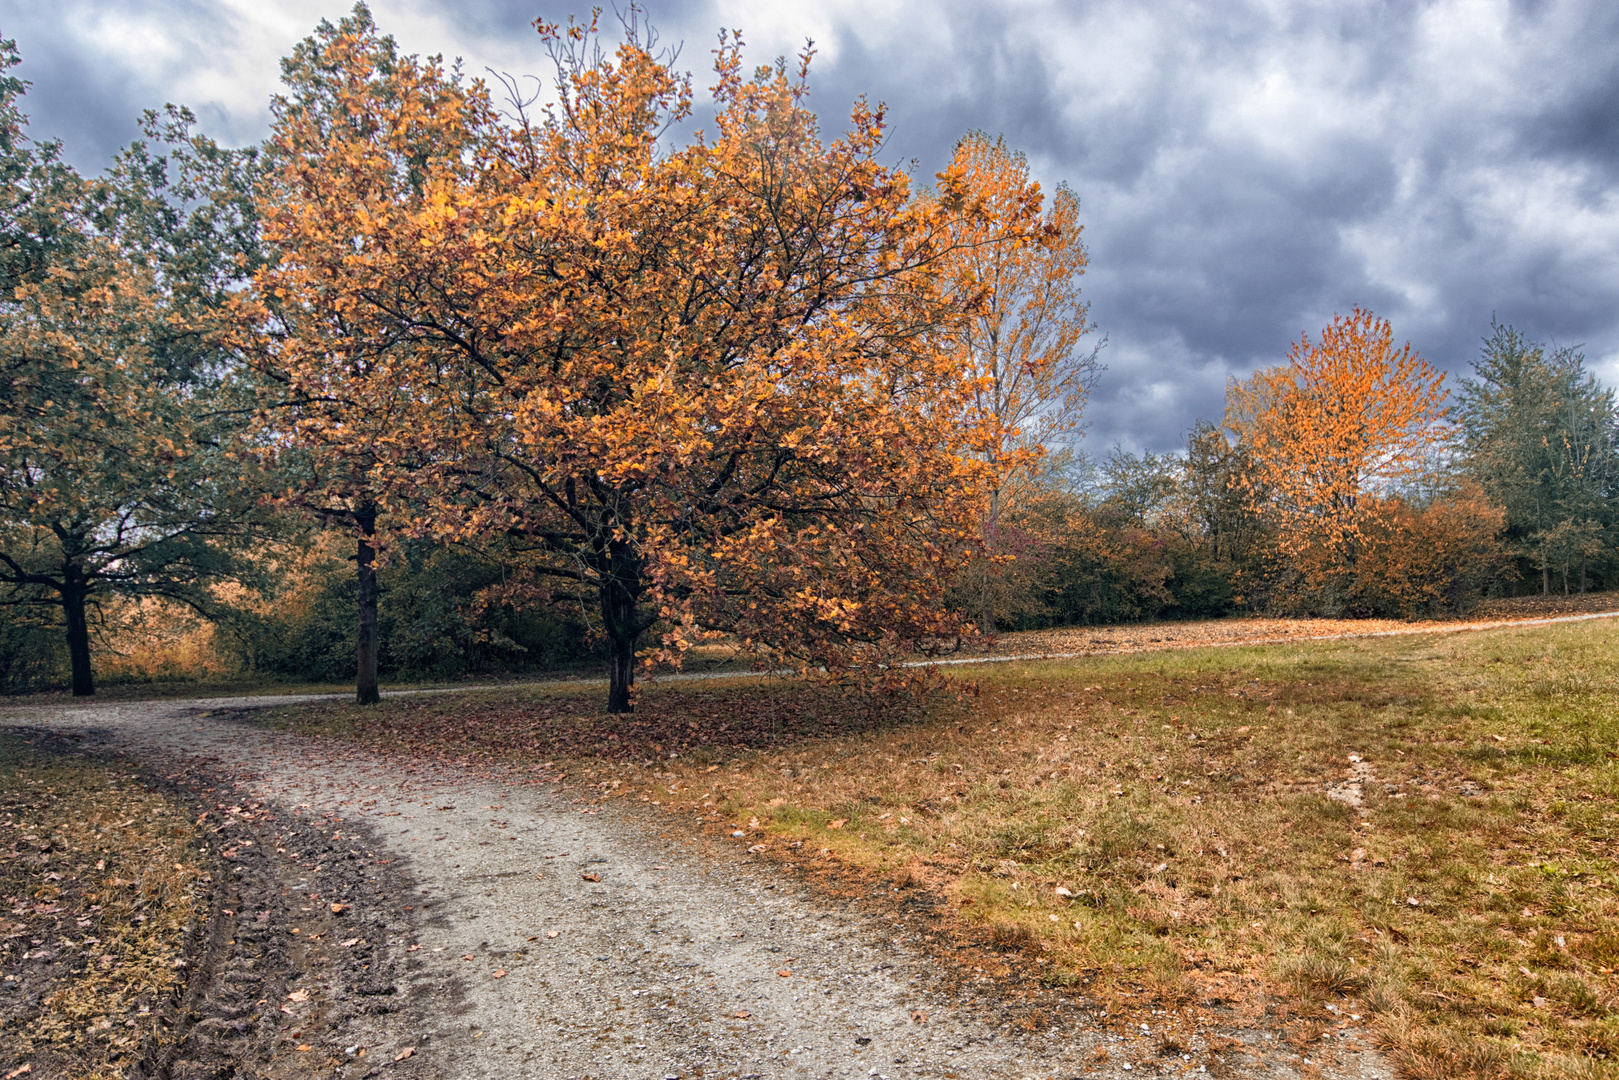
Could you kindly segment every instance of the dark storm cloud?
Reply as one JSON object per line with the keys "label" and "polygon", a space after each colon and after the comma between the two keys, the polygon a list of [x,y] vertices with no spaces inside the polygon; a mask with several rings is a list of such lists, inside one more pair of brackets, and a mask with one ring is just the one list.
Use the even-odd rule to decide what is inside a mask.
{"label": "dark storm cloud", "polygon": [[[889,104],[891,161],[916,161],[918,180],[930,179],[966,130],[997,132],[1025,151],[1044,184],[1068,183],[1081,197],[1092,264],[1085,283],[1110,367],[1091,404],[1089,447],[1174,448],[1197,417],[1218,417],[1225,379],[1283,359],[1291,342],[1359,303],[1377,311],[1429,358],[1463,375],[1493,314],[1537,337],[1582,343],[1609,380],[1619,373],[1619,12],[1602,2],[1340,4],[932,3],[812,0],[784,5],[707,0],[653,5],[653,19],[701,80],[717,27],[742,28],[756,62],[798,51],[806,35],[817,38],[813,101],[833,131],[859,94]],[[18,38],[36,89],[28,105],[41,131],[65,138],[75,162],[96,167],[130,135],[139,109],[183,99],[223,138],[245,140],[263,134],[277,57],[321,17],[340,18],[349,5],[308,0],[131,1],[118,7],[68,0],[51,12],[0,0],[0,31]],[[412,51],[466,55],[469,71],[545,72],[531,20],[567,14],[502,0],[377,0],[377,21]]]}

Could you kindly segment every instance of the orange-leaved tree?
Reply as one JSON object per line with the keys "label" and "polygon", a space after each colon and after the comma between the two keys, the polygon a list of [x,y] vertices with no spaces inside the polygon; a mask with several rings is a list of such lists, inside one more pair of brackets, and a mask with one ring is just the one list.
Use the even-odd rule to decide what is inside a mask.
{"label": "orange-leaved tree", "polygon": [[[428,161],[442,174],[472,152],[472,144],[493,119],[487,98],[434,60],[422,63],[401,54],[392,38],[380,35],[363,4],[337,26],[325,23],[281,62],[285,92],[271,101],[278,128],[266,147],[269,167],[259,196],[269,224],[265,237],[273,267],[240,305],[243,351],[256,357],[263,378],[260,408],[261,454],[275,466],[277,505],[353,531],[357,582],[357,701],[378,703],[378,519],[386,520],[385,491],[397,510],[412,502],[404,480],[426,460],[413,425],[411,387],[389,383],[391,366],[414,335],[400,300],[422,281],[381,255],[399,198],[422,197]],[[311,304],[307,293],[341,268],[360,289]],[[353,317],[356,304],[389,306],[403,321],[391,327]],[[348,368],[325,370],[311,351],[324,343]],[[318,199],[335,195],[353,199],[353,206],[320,206]],[[352,249],[333,252],[347,237]]]}
{"label": "orange-leaved tree", "polygon": [[1443,437],[1444,403],[1443,374],[1405,345],[1395,348],[1390,322],[1358,307],[1349,316],[1337,316],[1314,342],[1307,333],[1293,346],[1286,365],[1256,372],[1249,381],[1228,387],[1227,424],[1252,456],[1250,482],[1257,510],[1273,521],[1278,552],[1293,567],[1306,591],[1328,609],[1342,608],[1353,588],[1356,563],[1364,549],[1369,531],[1397,505],[1386,497],[1423,470],[1433,445]]}
{"label": "orange-leaved tree", "polygon": [[255,283],[262,363],[285,373],[300,398],[287,437],[329,455],[356,454],[382,507],[444,538],[475,544],[494,537],[522,557],[531,596],[575,606],[601,629],[610,650],[609,711],[630,710],[638,646],[646,630],[662,625],[659,655],[671,660],[702,633],[726,631],[763,659],[871,672],[899,653],[954,629],[936,598],[974,540],[981,465],[973,455],[972,373],[930,343],[963,309],[928,271],[950,243],[944,219],[965,201],[956,173],[943,174],[944,197],[926,205],[912,199],[906,175],[877,163],[885,132],[881,111],[857,105],[848,135],[825,143],[805,102],[805,58],[795,74],[781,63],[744,76],[735,39],[720,38],[714,126],[677,149],[662,136],[690,112],[690,86],[633,19],[610,50],[592,24],[538,27],[557,65],[556,104],[537,116],[515,99],[503,114],[483,87],[432,61],[400,56],[360,9],[340,26],[324,25],[299,51],[271,138],[277,168],[263,195],[267,238],[280,257]]}
{"label": "orange-leaved tree", "polygon": [[[1003,139],[972,131],[957,144],[951,164],[972,199],[951,220],[952,247],[940,266],[958,295],[973,300],[970,317],[957,327],[951,344],[964,368],[978,376],[971,421],[984,433],[982,454],[990,470],[982,526],[990,558],[977,566],[981,630],[993,631],[995,620],[995,559],[1007,556],[998,540],[1004,513],[1015,507],[1020,491],[1040,477],[1040,466],[1051,445],[1073,434],[1079,426],[1086,397],[1098,371],[1097,349],[1081,350],[1081,342],[1092,328],[1079,282],[1089,262],[1082,240],[1078,196],[1060,185],[1046,208],[1040,185],[1031,178],[1026,156],[1008,147]],[[1039,223],[1032,236],[1007,224],[1028,219]]]}

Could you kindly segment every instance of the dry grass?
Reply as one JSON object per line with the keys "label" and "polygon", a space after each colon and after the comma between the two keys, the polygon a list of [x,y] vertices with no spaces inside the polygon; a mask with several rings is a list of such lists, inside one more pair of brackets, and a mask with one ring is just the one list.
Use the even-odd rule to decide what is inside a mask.
{"label": "dry grass", "polygon": [[[1619,751],[1619,626],[1602,622],[1456,635],[1154,653],[983,669],[978,692],[863,724],[797,725],[743,749],[701,746],[702,721],[676,760],[576,755],[566,767],[604,797],[639,796],[698,828],[744,831],[746,844],[795,862],[826,860],[933,892],[997,946],[1035,953],[1052,984],[1074,985],[1104,1002],[1174,1006],[1213,1001],[1279,1010],[1296,1045],[1307,1046],[1356,1015],[1368,1018],[1408,1076],[1618,1076],[1619,881],[1613,867]],[[645,711],[673,724],[684,697],[702,694],[705,714],[747,726],[763,690],[719,685],[652,689]],[[367,721],[372,739],[391,727],[387,706]]]}
{"label": "dry grass", "polygon": [[195,842],[195,827],[183,805],[145,786],[128,772],[75,757],[35,751],[14,735],[0,735],[0,902],[0,964],[6,983],[0,1005],[0,1063],[33,1065],[36,1072],[91,1078],[125,1076],[151,1041],[163,1038],[159,1015],[185,980],[183,961],[187,937],[205,915],[208,874]]}

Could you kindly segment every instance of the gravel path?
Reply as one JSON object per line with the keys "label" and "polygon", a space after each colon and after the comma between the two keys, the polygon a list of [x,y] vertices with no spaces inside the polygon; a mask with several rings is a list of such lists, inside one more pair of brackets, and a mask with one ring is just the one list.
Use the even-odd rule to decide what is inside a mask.
{"label": "gravel path", "polygon": [[[402,766],[398,760],[242,723],[241,709],[313,699],[280,697],[19,708],[0,713],[0,724],[48,729],[163,770],[232,778],[257,797],[358,835],[416,888],[406,919],[417,943],[403,1002],[415,1028],[402,1031],[396,1016],[364,1063],[338,1069],[346,1076],[386,1075],[393,1059],[409,1047],[411,1074],[458,1078],[737,1078],[816,1077],[949,1078],[1192,1075],[1213,1064],[1206,1036],[1236,1036],[1250,1051],[1227,1057],[1240,1075],[1299,1076],[1300,1056],[1261,1031],[1208,1031],[1188,1043],[1185,1055],[1164,1056],[1159,1033],[1103,1031],[1081,1016],[1031,1035],[1007,1028],[993,1001],[952,998],[939,987],[939,962],[911,945],[911,932],[817,899],[744,854],[676,843],[640,820],[573,805],[561,787],[441,768]],[[1350,1038],[1327,1076],[1382,1077],[1391,1073],[1370,1048]],[[285,888],[312,888],[317,872],[280,851]],[[410,934],[390,944],[403,952]]]}

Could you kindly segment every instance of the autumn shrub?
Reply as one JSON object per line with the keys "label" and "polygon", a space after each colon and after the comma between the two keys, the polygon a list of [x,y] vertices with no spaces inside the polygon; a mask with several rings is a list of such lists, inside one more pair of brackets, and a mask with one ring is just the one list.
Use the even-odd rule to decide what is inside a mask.
{"label": "autumn shrub", "polygon": [[238,672],[238,662],[231,642],[222,627],[181,604],[159,598],[151,597],[130,600],[115,599],[102,606],[98,636],[102,641],[93,662],[97,680],[101,685],[228,678]]}
{"label": "autumn shrub", "polygon": [[1049,572],[1052,544],[1030,528],[1003,521],[984,525],[985,550],[967,562],[952,584],[947,601],[952,608],[971,614],[981,629],[1018,629],[1039,624],[1046,612],[1041,588]]}
{"label": "autumn shrub", "polygon": [[1416,618],[1465,613],[1514,574],[1510,552],[1503,539],[1504,515],[1475,484],[1466,483],[1458,490],[1423,503],[1395,496],[1377,500],[1363,511],[1360,544],[1345,573],[1341,552],[1326,544],[1297,543],[1281,565],[1270,593],[1270,608],[1276,612],[1332,616]]}
{"label": "autumn shrub", "polygon": [[1462,612],[1472,607],[1510,572],[1510,553],[1502,538],[1506,520],[1504,510],[1489,501],[1477,484],[1469,482],[1453,493],[1420,506],[1398,498],[1391,499],[1368,532],[1366,548],[1357,566],[1355,607],[1367,613],[1416,617]]}

